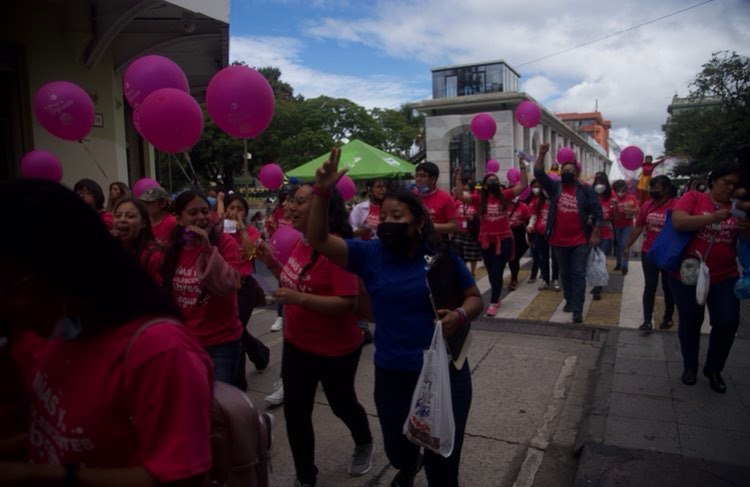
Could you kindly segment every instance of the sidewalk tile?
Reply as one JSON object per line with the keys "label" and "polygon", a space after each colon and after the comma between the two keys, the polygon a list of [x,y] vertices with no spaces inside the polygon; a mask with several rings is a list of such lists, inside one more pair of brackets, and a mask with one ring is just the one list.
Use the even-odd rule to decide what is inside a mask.
{"label": "sidewalk tile", "polygon": [[681,454],[677,425],[673,422],[661,422],[651,420],[610,416],[607,421],[607,428],[605,436],[605,444],[650,451]]}
{"label": "sidewalk tile", "polygon": [[700,458],[720,462],[730,463],[735,465],[750,466],[750,454],[748,454],[748,445],[750,445],[750,434],[736,431],[718,431],[710,428],[680,425],[679,427],[680,437],[683,453],[687,457]]}
{"label": "sidewalk tile", "polygon": [[671,388],[667,376],[649,376],[625,374],[614,374],[612,391],[621,393],[654,396],[671,399]]}
{"label": "sidewalk tile", "polygon": [[616,359],[615,366],[615,374],[625,374],[641,376],[647,376],[668,377],[667,368],[664,361],[638,358],[626,358],[622,357]]}
{"label": "sidewalk tile", "polygon": [[612,392],[610,396],[610,414],[622,418],[633,418],[674,423],[676,419],[671,398],[665,398],[653,397],[631,393]]}

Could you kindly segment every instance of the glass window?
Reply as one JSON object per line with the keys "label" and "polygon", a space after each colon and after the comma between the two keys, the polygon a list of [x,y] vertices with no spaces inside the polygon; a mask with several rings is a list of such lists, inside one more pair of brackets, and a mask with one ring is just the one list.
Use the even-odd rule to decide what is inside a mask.
{"label": "glass window", "polygon": [[457,86],[457,76],[453,75],[454,76],[445,76],[445,97],[454,97],[458,96]]}

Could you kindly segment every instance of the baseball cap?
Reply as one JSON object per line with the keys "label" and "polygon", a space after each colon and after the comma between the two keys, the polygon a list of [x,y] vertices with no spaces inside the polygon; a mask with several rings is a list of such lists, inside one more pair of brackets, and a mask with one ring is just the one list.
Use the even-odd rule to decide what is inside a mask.
{"label": "baseball cap", "polygon": [[160,186],[155,186],[147,189],[143,192],[139,198],[141,201],[150,202],[162,200],[168,200],[170,199],[169,195],[165,189]]}

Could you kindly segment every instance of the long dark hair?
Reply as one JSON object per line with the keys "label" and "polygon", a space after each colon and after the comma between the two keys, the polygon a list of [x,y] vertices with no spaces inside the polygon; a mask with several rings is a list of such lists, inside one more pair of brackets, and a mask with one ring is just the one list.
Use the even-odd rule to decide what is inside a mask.
{"label": "long dark hair", "polygon": [[131,251],[139,259],[144,251],[154,246],[158,246],[154,236],[147,209],[144,203],[131,197],[123,197],[118,199],[113,208],[113,213],[116,213],[119,207],[126,203],[130,203],[134,205],[138,211],[144,223],[144,227],[135,239],[130,249],[126,248],[126,250]]}
{"label": "long dark hair", "polygon": [[604,192],[599,196],[606,200],[611,199],[612,194],[612,190],[607,174],[603,172],[597,172],[594,177],[594,185],[598,184],[604,184],[605,188]]}
{"label": "long dark hair", "polygon": [[[485,175],[483,179],[482,187],[480,191],[480,203],[481,209],[480,213],[485,216],[487,212],[487,201],[490,193],[486,188],[487,179],[492,176],[497,177],[495,174],[490,173]],[[501,210],[505,211],[507,207],[507,202],[503,194],[502,187],[498,186],[499,190],[497,195],[495,195],[500,201]]]}
{"label": "long dark hair", "polygon": [[[63,186],[49,181],[23,179],[0,183],[0,202],[5,208],[20,207],[22,212],[7,212],[5,224],[8,229],[0,240],[0,256],[39,276],[51,287],[81,304],[83,308],[82,333],[91,334],[106,326],[119,326],[137,318],[151,315],[180,317],[179,312],[139,263],[106,228],[99,215],[76,194]],[[28,215],[46,215],[43,226]]]}
{"label": "long dark hair", "polygon": [[100,185],[96,181],[86,178],[84,178],[75,183],[73,190],[76,194],[84,190],[92,194],[95,201],[96,210],[104,210],[104,203],[105,199],[103,191]]}
{"label": "long dark hair", "polygon": [[[334,188],[331,193],[328,208],[328,221],[329,225],[328,232],[335,234],[343,238],[353,238],[353,231],[348,216],[345,204],[338,190]],[[299,282],[315,264],[319,258],[319,254],[317,250],[313,250],[310,262],[305,265],[300,272],[299,277]],[[294,193],[289,193],[292,198],[298,189],[302,187],[311,185],[302,185],[297,187]]]}
{"label": "long dark hair", "polygon": [[[178,223],[173,230],[169,238],[161,271],[163,279],[163,287],[171,296],[172,288],[172,283],[178,264],[180,255],[185,245],[184,232],[184,227]],[[176,216],[179,218],[182,213],[190,202],[197,198],[202,198],[208,205],[208,200],[203,194],[193,190],[189,190],[180,194],[176,199],[174,204]],[[216,229],[215,225],[211,223],[208,230],[209,241],[213,246],[217,246],[220,238],[220,234]],[[204,298],[205,289],[200,295]]]}
{"label": "long dark hair", "polygon": [[406,205],[413,216],[415,221],[423,221],[424,225],[421,232],[421,243],[426,247],[429,252],[436,254],[442,252],[446,248],[443,244],[432,222],[428,211],[424,205],[422,198],[405,188],[398,187],[388,190],[384,197],[384,200],[392,199],[400,202]]}
{"label": "long dark hair", "polygon": [[540,184],[539,188],[540,190],[538,195],[538,199],[536,203],[535,212],[540,212],[543,208],[545,203],[548,199],[543,188],[542,188],[540,183],[534,178],[529,184],[530,189],[535,182]]}

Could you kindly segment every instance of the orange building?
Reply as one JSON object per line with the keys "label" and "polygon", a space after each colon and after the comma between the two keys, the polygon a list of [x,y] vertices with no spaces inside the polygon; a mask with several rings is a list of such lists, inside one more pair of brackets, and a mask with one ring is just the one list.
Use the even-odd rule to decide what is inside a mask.
{"label": "orange building", "polygon": [[572,129],[583,135],[584,133],[590,135],[608,154],[609,150],[609,134],[611,126],[611,121],[603,119],[600,112],[589,112],[585,113],[556,113],[556,116]]}

